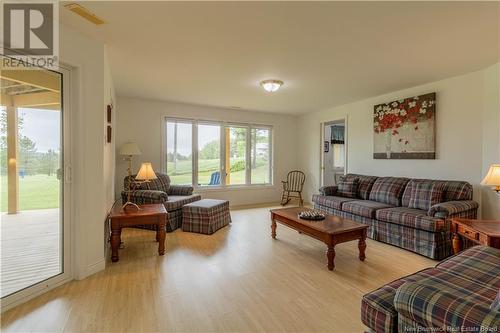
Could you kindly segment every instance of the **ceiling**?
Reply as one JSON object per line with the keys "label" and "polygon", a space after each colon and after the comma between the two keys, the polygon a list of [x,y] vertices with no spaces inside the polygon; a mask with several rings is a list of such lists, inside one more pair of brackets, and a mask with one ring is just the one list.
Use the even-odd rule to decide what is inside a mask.
{"label": "ceiling", "polygon": [[[106,43],[113,78],[118,95],[223,107],[239,107],[243,109],[298,114],[335,106],[393,91],[481,69],[500,61],[500,3],[454,2],[182,2],[79,2],[108,23],[100,26],[93,25],[60,6],[61,22]],[[267,93],[259,85],[259,80],[274,78],[285,81],[284,87],[275,93]]]}

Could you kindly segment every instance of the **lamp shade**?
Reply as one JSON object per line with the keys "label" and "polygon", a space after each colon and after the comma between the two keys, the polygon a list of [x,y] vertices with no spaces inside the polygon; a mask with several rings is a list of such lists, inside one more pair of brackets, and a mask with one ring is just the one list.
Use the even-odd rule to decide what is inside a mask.
{"label": "lamp shade", "polygon": [[500,164],[495,164],[497,165],[491,165],[489,170],[487,174],[481,183],[483,185],[496,186],[500,186]]}
{"label": "lamp shade", "polygon": [[142,153],[141,152],[137,144],[133,142],[127,142],[120,147],[119,154],[122,155],[132,156],[133,155],[139,155]]}
{"label": "lamp shade", "polygon": [[135,178],[137,180],[142,180],[146,181],[150,180],[157,179],[157,177],[152,167],[151,163],[142,163],[139,171]]}

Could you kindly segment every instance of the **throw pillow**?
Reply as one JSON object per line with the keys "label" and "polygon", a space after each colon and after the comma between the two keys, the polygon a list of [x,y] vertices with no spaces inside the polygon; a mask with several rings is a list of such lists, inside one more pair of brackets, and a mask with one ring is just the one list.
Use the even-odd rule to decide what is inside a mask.
{"label": "throw pillow", "polygon": [[357,196],[358,189],[359,185],[359,179],[357,178],[344,178],[339,182],[337,191],[336,195],[349,198],[356,198]]}
{"label": "throw pillow", "polygon": [[413,186],[409,202],[409,208],[414,208],[428,211],[433,205],[440,203],[443,199],[444,190],[445,182],[416,182]]}

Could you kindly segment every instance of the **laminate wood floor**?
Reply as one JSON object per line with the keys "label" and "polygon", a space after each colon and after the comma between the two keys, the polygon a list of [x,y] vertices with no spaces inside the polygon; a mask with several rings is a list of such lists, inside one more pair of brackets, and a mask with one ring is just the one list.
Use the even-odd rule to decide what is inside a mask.
{"label": "laminate wood floor", "polygon": [[342,243],[336,247],[335,269],[332,273],[326,267],[325,244],[278,224],[276,241],[270,238],[269,207],[232,211],[233,224],[210,236],[187,233],[178,230],[167,235],[166,256],[158,256],[154,232],[131,229],[123,230],[124,249],[120,250],[120,261],[114,264],[109,261],[105,270],[83,280],[70,282],[2,314],[1,332],[243,332],[363,332],[365,328],[360,321],[360,301],[363,294],[397,278],[434,265],[435,261],[392,246],[368,240],[365,262],[359,261],[357,242]]}

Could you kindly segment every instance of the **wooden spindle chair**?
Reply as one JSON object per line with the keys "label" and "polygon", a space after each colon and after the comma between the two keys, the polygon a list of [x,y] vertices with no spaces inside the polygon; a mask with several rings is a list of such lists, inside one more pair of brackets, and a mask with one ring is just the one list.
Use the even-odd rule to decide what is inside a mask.
{"label": "wooden spindle chair", "polygon": [[299,199],[299,205],[303,207],[303,201],[302,194],[303,186],[305,182],[305,175],[302,171],[294,170],[287,173],[287,180],[282,182],[283,188],[281,202],[282,206],[286,205],[293,197]]}

